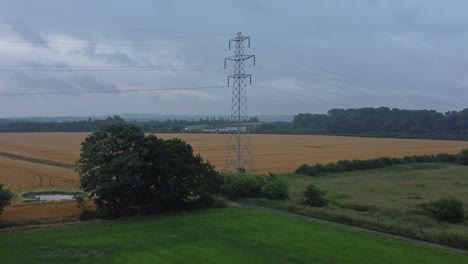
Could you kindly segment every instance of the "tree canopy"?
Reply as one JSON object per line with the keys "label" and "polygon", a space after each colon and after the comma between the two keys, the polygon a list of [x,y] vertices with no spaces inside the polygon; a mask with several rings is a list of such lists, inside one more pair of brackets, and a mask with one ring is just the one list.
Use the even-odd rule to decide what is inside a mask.
{"label": "tree canopy", "polygon": [[141,129],[133,125],[125,124],[115,124],[110,126],[103,128],[87,137],[82,144],[81,152],[77,170],[80,176],[81,186],[84,191],[91,192],[95,200],[98,210],[106,214],[117,216],[134,211],[140,213],[150,213],[179,210],[208,203],[210,196],[217,189],[216,185],[218,174],[210,163],[204,161],[200,155],[194,155],[192,147],[179,139],[163,140],[153,135],[145,136]]}

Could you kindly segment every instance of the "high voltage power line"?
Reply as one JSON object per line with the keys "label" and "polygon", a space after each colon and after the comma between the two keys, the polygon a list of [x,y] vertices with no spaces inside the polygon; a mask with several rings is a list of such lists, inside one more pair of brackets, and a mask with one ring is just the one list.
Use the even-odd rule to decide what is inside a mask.
{"label": "high voltage power line", "polygon": [[[332,80],[339,82],[347,86],[348,87],[343,87],[339,85],[335,84],[327,83],[327,85],[338,88],[346,92],[350,90],[375,97],[382,98],[382,95],[375,94],[375,92],[381,92],[386,95],[391,94],[399,97],[404,96],[400,100],[406,101],[411,100],[410,103],[414,103],[420,106],[424,107],[424,105],[415,102],[408,97],[417,98],[418,101],[425,101],[431,104],[436,104],[440,106],[451,106],[450,102],[442,102],[443,100],[423,95],[409,93],[405,94],[404,92],[400,93],[390,90],[373,89],[373,87],[355,83],[348,81],[336,78],[332,78]],[[291,74],[287,72],[282,71],[271,68],[270,67],[258,66],[258,68],[293,77],[317,83],[324,84],[323,80],[312,79],[308,77],[304,77],[303,73],[298,75],[297,72],[303,72],[307,73],[307,71],[303,70],[295,70],[296,74]],[[284,66],[283,64],[277,64],[283,67],[293,69],[293,67]],[[310,74],[315,74],[310,72]],[[259,59],[262,61],[262,58]]]}
{"label": "high voltage power line", "polygon": [[37,44],[41,44],[46,45],[50,44],[67,45],[77,45],[100,46],[123,47],[146,47],[167,48],[171,47],[178,48],[207,48],[222,49],[226,49],[223,47],[213,46],[191,45],[171,45],[149,44],[139,44],[117,43],[99,43],[83,41],[84,42],[68,42],[46,41],[36,41],[14,40],[1,40],[0,43],[16,43]]}
{"label": "high voltage power line", "polygon": [[[228,33],[216,32],[181,31],[173,30],[143,29],[139,28],[110,27],[78,25],[55,24],[45,23],[28,22],[20,21],[7,21],[0,21],[0,23],[9,24],[17,24],[34,26],[53,27],[77,28],[90,29],[95,29],[125,31],[134,31],[149,32],[164,33],[187,34],[215,35],[225,36],[232,35]],[[297,63],[305,66],[312,67],[317,70],[320,71],[350,79],[364,83],[369,84],[369,82],[361,78],[348,74],[333,70],[331,70],[321,66],[314,65],[297,60],[292,60]],[[279,45],[264,41],[256,38],[251,38],[256,42],[270,46],[272,46],[282,50],[285,48]],[[259,49],[255,49],[256,51],[273,56],[291,61],[291,59],[291,58],[282,57],[270,52]],[[404,95],[408,95],[408,91],[403,91],[399,89],[388,87],[384,87],[387,89],[399,91],[404,93]],[[383,85],[370,84],[373,89]],[[432,98],[428,96],[422,95],[429,99],[433,99],[439,101],[439,98]],[[421,95],[413,95],[416,96],[421,97]],[[338,79],[336,81],[344,81]],[[355,84],[349,84],[352,85],[357,85]]]}
{"label": "high voltage power line", "polygon": [[166,71],[222,71],[225,69],[219,68],[161,68],[159,69],[0,69],[0,72],[57,72],[145,72]]}
{"label": "high voltage power line", "polygon": [[[382,98],[382,96],[380,95],[375,94],[363,91],[358,88],[354,87],[345,87],[335,84],[326,83],[322,81],[308,78],[303,76],[291,74],[281,71],[266,67],[259,67],[260,70],[265,70],[278,74],[289,76],[293,78],[296,78],[308,81],[322,85],[327,85],[336,88],[338,88],[344,92],[348,92],[352,91],[363,94],[373,97],[373,101],[374,100],[382,102],[382,99],[386,99],[388,98]],[[334,93],[333,92],[328,90],[327,93],[332,93],[335,95],[339,95],[343,96],[343,94]],[[408,98],[404,98],[406,99],[402,99],[407,101]],[[415,103],[412,100],[411,103]],[[314,89],[319,89],[315,87]],[[312,89],[310,88],[305,88],[308,89]]]}
{"label": "high voltage power line", "polygon": [[81,68],[85,67],[90,68],[99,68],[103,67],[108,68],[221,68],[221,66],[215,65],[26,65],[0,64],[0,67],[4,67],[19,68],[23,67],[26,68]]}
{"label": "high voltage power line", "polygon": [[[262,90],[262,92],[260,92],[256,90],[251,90],[257,93],[261,93],[266,95],[269,96],[276,97],[279,95],[274,95],[267,92],[272,91],[274,91],[279,93],[282,94],[280,98],[278,99],[287,99],[293,101],[304,103],[311,105],[317,104],[328,107],[332,107],[332,108],[336,106],[336,104],[325,103],[323,99],[319,98],[316,98],[305,96],[301,94],[294,93],[277,89],[274,89],[270,87],[266,87],[255,85],[254,84],[253,88],[258,88]],[[288,97],[283,95],[296,96],[301,98],[300,99],[293,97]]]}
{"label": "high voltage power line", "polygon": [[[431,101],[431,104],[435,103],[436,104],[447,106],[451,106],[450,102],[447,102],[447,104],[441,104],[441,99],[425,95],[411,93],[406,90],[402,90],[394,87],[389,87],[385,85],[371,83],[361,78],[331,70],[297,60],[291,60],[298,64],[312,68],[318,71],[321,71],[331,75],[336,75],[342,78],[335,77],[331,79],[355,87],[363,88],[366,90],[375,92],[376,91],[381,91],[386,93],[395,95],[409,97],[407,96],[417,97],[418,100],[424,100],[427,102]],[[255,49],[258,52],[263,53],[269,56],[275,57],[284,61],[280,63],[281,67],[292,69],[306,73],[312,74],[316,75],[316,73],[293,67],[289,66],[289,64],[283,62],[287,60],[292,61],[284,57],[271,52],[267,52],[263,50]],[[361,84],[354,83],[350,81],[351,80],[360,82]],[[263,58],[259,59],[262,60],[268,61]],[[341,78],[349,79],[349,80],[345,80]],[[386,90],[384,90],[377,88],[382,88]]]}
{"label": "high voltage power line", "polygon": [[[224,52],[225,50],[217,48],[204,48],[200,47],[196,48],[185,47],[169,46],[166,48],[127,48],[129,47],[123,48],[119,48],[118,50],[123,50],[140,51],[195,51],[216,52]],[[117,50],[111,47],[102,47],[80,46],[76,46],[72,47],[68,46],[32,46],[6,45],[0,45],[0,48],[27,48],[50,49],[82,49],[105,50]]]}
{"label": "high voltage power line", "polygon": [[[382,95],[375,94],[376,91],[385,94],[392,94],[400,97],[400,100],[406,101],[410,104],[424,106],[418,102],[424,101],[433,104],[448,106],[453,106],[449,103],[444,105],[440,98],[435,98],[430,96],[411,93],[411,92],[380,84],[376,84],[362,78],[350,74],[305,62],[278,55],[276,53],[261,49],[256,48],[255,50],[261,53],[285,61],[289,63],[280,62],[280,66],[304,74],[317,74],[301,68],[290,66],[289,62],[293,62],[299,65],[305,66],[319,72],[325,73],[331,76],[331,81],[342,83],[347,86],[345,87],[332,83],[327,80],[315,80],[299,75],[293,75],[301,79],[319,83],[329,82],[326,85],[338,88],[344,91],[349,91],[349,90],[382,99]],[[184,46],[166,46],[138,44],[106,43],[97,43],[61,42],[31,41],[31,42],[20,40],[5,40],[4,43],[22,43],[45,44],[73,45],[77,44],[90,45],[96,45],[94,46],[73,47],[67,46],[44,46],[44,48],[68,48],[113,49],[112,47],[128,48],[134,50],[163,50],[212,51],[222,51],[222,47],[212,47],[188,45]],[[232,34],[227,33],[217,32],[186,31],[151,29],[95,26],[79,25],[53,24],[16,21],[0,21],[0,23],[7,24],[15,24],[42,27],[54,27],[92,29],[101,30],[126,31],[131,31],[161,33],[177,34],[208,35],[227,36]],[[279,45],[261,40],[253,37],[252,40],[258,43],[274,47],[282,51],[285,49]],[[66,70],[51,70],[54,71],[98,71],[100,70],[68,69]],[[115,70],[110,67],[100,71],[141,71],[139,70]],[[155,49],[139,49],[138,47],[151,47]],[[21,46],[17,45],[17,47],[43,47],[41,46]],[[262,66],[262,68],[273,72],[273,69],[268,69]],[[10,69],[6,69],[2,71],[17,71]],[[47,71],[45,70],[28,70],[26,71]],[[418,98],[412,101],[409,97]],[[176,69],[179,70],[189,70],[187,69]],[[206,71],[212,69],[202,69]],[[193,70],[202,70],[198,69],[193,68]],[[0,48],[2,43],[0,40]]]}
{"label": "high voltage power line", "polygon": [[86,94],[96,94],[119,93],[124,93],[143,92],[166,91],[192,90],[215,89],[220,89],[227,88],[227,86],[200,86],[198,87],[189,87],[169,88],[165,88],[143,89],[136,89],[114,90],[103,90],[81,91],[69,91],[47,92],[26,92],[4,93],[0,93],[0,96],[19,96],[42,95],[63,95]]}
{"label": "high voltage power line", "polygon": [[210,32],[188,31],[165,30],[151,29],[131,28],[117,27],[91,26],[75,25],[57,24],[39,23],[33,22],[11,21],[0,21],[0,23],[7,24],[29,25],[32,26],[56,27],[74,28],[91,29],[109,30],[118,31],[130,31],[147,32],[160,33],[183,34],[209,35],[230,36],[233,34],[215,32]]}

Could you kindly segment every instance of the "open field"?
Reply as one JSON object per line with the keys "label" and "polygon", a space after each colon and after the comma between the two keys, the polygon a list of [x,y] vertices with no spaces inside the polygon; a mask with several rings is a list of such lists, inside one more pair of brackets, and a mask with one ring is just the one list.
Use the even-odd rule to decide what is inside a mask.
{"label": "open field", "polygon": [[[456,153],[464,148],[468,148],[468,141],[427,140],[415,139],[397,139],[306,135],[252,135],[253,150],[255,163],[259,173],[273,172],[278,173],[287,173],[292,172],[300,165],[304,163],[310,164],[331,162],[343,159],[364,159],[385,156],[397,156],[424,154],[449,153]],[[79,158],[80,144],[88,134],[84,133],[8,133],[0,135],[0,151],[33,157],[41,159],[47,159],[72,164]],[[164,139],[177,137],[186,141],[192,145],[195,151],[210,161],[219,169],[223,168],[226,148],[227,135],[223,134],[158,134]]]}
{"label": "open field", "polygon": [[[269,202],[265,205],[284,209],[293,204],[294,212],[332,219],[338,219],[343,216],[349,218],[347,222],[367,227],[380,226],[385,231],[401,229],[408,229],[400,234],[404,235],[409,232],[421,237],[435,236],[445,237],[456,236],[468,242],[468,220],[460,224],[450,224],[438,221],[424,208],[425,204],[443,197],[454,197],[460,199],[465,205],[465,209],[468,213],[468,166],[432,163],[415,163],[417,164],[400,165],[379,169],[331,174],[318,177],[314,177],[299,175],[281,175],[290,184],[290,200],[286,202]],[[325,212],[323,209],[315,209],[301,204],[303,191],[308,184],[313,184],[328,191],[327,196],[331,203]],[[263,204],[264,200],[250,199],[251,202]]]}
{"label": "open field", "polygon": [[462,254],[424,246],[345,228],[312,222],[297,218],[249,209],[230,208],[195,212],[180,215],[141,220],[122,221],[7,234],[0,234],[0,254],[4,263],[170,263],[186,263],[188,259],[193,263],[343,263],[349,264],[358,263],[438,263],[468,263],[468,256]]}
{"label": "open field", "polygon": [[32,220],[40,221],[41,220],[45,220],[45,222],[49,222],[52,220],[61,220],[64,218],[71,218],[78,219],[81,209],[77,208],[75,201],[61,201],[59,202],[36,202],[32,203],[20,204],[15,205],[6,207],[4,211],[0,217],[0,221],[8,222],[13,223],[17,223],[28,222]]}
{"label": "open field", "polygon": [[64,168],[17,160],[0,157],[0,183],[4,184],[11,190],[17,192],[36,189],[45,189],[43,188],[51,189],[55,188],[64,189],[75,189],[79,187],[79,180],[77,175],[72,168]]}
{"label": "open field", "polygon": [[414,210],[416,206],[442,197],[453,196],[458,198],[468,205],[468,167],[459,165],[432,163],[418,163],[414,164],[392,166],[387,168],[333,174],[318,177],[314,177],[299,175],[289,175],[285,176],[287,180],[291,185],[292,201],[300,201],[300,194],[305,186],[312,183],[324,189],[330,190],[328,194],[331,199],[342,204],[352,205],[373,206],[381,210],[402,210],[406,212]]}
{"label": "open field", "polygon": [[0,216],[0,221],[14,222],[32,220],[55,218],[71,217],[78,216],[80,211],[75,205],[74,201],[34,203],[22,204],[21,194],[30,190],[41,191],[51,190],[70,191],[74,191],[78,190],[80,185],[78,176],[72,169],[15,160],[0,157],[0,183],[4,184],[9,190],[13,191],[14,195],[11,206],[6,207],[4,212]]}

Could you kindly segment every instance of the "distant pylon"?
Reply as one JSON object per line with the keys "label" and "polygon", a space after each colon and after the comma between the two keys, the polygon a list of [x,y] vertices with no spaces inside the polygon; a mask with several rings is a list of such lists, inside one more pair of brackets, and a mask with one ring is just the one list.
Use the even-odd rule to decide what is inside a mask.
{"label": "distant pylon", "polygon": [[248,77],[251,85],[251,74],[245,74],[244,61],[253,58],[253,64],[255,65],[255,55],[244,55],[244,41],[247,41],[250,48],[250,37],[243,36],[241,32],[238,32],[236,37],[229,40],[229,51],[234,43],[234,55],[225,59],[224,66],[225,69],[227,60],[234,61],[234,74],[228,77],[228,87],[232,78],[232,95],[231,114],[229,132],[229,137],[227,145],[227,153],[225,161],[225,170],[230,171],[243,172],[248,171],[253,172],[255,169],[252,154],[252,148],[248,128],[248,117],[246,81]]}

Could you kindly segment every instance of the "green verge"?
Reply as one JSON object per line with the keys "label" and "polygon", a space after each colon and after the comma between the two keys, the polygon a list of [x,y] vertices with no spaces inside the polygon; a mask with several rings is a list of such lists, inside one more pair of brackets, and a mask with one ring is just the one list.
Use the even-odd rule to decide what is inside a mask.
{"label": "green verge", "polygon": [[140,220],[116,221],[105,223],[44,230],[38,230],[0,235],[0,254],[2,263],[58,263],[62,264],[71,263],[316,263],[376,263],[380,264],[391,263],[468,263],[468,256],[462,254],[362,232],[352,229],[323,224],[274,213],[242,208],[228,208],[193,212],[179,215]]}

